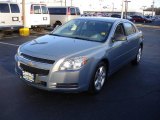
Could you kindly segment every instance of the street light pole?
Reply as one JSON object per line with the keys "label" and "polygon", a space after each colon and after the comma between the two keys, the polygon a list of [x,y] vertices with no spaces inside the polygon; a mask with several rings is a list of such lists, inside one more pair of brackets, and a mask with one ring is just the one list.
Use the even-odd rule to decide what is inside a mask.
{"label": "street light pole", "polygon": [[65,1],[65,7],[66,5],[66,0]]}
{"label": "street light pole", "polygon": [[121,15],[121,19],[123,19],[123,14],[124,4],[124,0],[122,0],[122,4]]}
{"label": "street light pole", "polygon": [[112,10],[112,14],[114,11],[114,3],[112,3],[112,8],[113,6]]}
{"label": "street light pole", "polygon": [[124,3],[125,1],[125,18],[127,18],[128,5],[128,2],[132,2],[130,1],[125,0]]}
{"label": "street light pole", "polygon": [[23,20],[23,24],[24,28],[26,25],[26,21],[25,16],[26,18],[25,13],[25,0],[22,0],[22,10]]}
{"label": "street light pole", "polygon": [[143,12],[143,17],[144,15],[144,11],[147,6],[142,6]]}
{"label": "street light pole", "polygon": [[73,0],[71,0],[71,7],[73,3]]}
{"label": "street light pole", "polygon": [[152,9],[152,16],[153,18],[154,6],[154,2],[155,4],[154,0],[153,0]]}

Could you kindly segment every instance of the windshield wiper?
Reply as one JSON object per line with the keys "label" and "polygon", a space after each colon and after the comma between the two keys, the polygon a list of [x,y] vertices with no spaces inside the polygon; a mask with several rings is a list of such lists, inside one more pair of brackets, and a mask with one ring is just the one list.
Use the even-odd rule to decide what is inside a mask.
{"label": "windshield wiper", "polygon": [[93,41],[91,39],[79,37],[71,37],[69,38],[78,39],[84,40]]}
{"label": "windshield wiper", "polygon": [[51,33],[48,34],[50,35],[55,36],[66,37],[61,35]]}

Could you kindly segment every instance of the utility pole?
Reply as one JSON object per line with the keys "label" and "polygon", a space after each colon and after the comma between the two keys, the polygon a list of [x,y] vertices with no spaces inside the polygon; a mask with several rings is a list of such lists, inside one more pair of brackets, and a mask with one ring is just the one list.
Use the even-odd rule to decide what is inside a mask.
{"label": "utility pole", "polygon": [[123,19],[123,14],[124,4],[124,0],[122,0],[122,4],[121,13],[121,19]]}
{"label": "utility pole", "polygon": [[154,2],[155,4],[154,0],[153,0],[152,9],[152,16],[153,18],[154,6]]}
{"label": "utility pole", "polygon": [[144,15],[144,11],[147,6],[142,6],[143,12],[143,17]]}
{"label": "utility pole", "polygon": [[127,18],[128,5],[129,1],[130,3],[131,1],[126,0],[124,1],[125,3],[125,18]]}

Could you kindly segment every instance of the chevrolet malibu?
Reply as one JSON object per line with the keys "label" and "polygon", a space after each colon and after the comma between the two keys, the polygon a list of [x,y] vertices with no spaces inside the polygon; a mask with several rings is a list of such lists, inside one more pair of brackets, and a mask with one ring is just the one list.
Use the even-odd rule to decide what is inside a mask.
{"label": "chevrolet malibu", "polygon": [[42,89],[52,91],[72,92],[89,91],[92,93],[98,93],[103,88],[104,84],[108,77],[124,65],[130,62],[135,65],[136,65],[140,62],[142,53],[143,45],[143,36],[141,31],[139,31],[133,23],[127,20],[114,18],[88,18],[79,18],[72,20],[65,24],[59,27],[55,30],[49,34],[38,38],[23,44],[19,47],[16,55],[15,56],[16,63],[15,70],[21,79],[30,85]]}

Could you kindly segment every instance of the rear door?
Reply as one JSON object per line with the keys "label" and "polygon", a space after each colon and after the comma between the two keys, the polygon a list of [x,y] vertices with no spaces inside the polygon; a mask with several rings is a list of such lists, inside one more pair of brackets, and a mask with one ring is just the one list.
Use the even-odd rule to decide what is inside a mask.
{"label": "rear door", "polygon": [[30,20],[31,25],[41,25],[42,19],[43,19],[41,14],[42,10],[41,12],[41,6],[37,4],[32,4],[31,7],[32,12],[31,13],[31,22]]}
{"label": "rear door", "polygon": [[10,4],[11,13],[10,24],[14,26],[18,26],[22,25],[21,14],[18,4]]}
{"label": "rear door", "polygon": [[74,19],[77,18],[76,9],[75,7],[70,7],[70,14],[68,20]]}
{"label": "rear door", "polygon": [[81,14],[79,9],[80,8],[76,7],[76,13],[77,17],[80,17]]}
{"label": "rear door", "polygon": [[42,13],[42,24],[45,25],[49,25],[50,23],[50,18],[48,10],[49,9],[45,6],[47,5],[41,5]]}
{"label": "rear door", "polygon": [[129,22],[124,22],[126,23],[123,23],[125,31],[127,37],[128,45],[129,50],[128,53],[129,58],[131,58],[135,56],[138,50],[139,46],[139,40],[140,36],[138,35],[139,33],[138,34],[137,30],[133,24]]}
{"label": "rear door", "polygon": [[11,23],[11,17],[9,5],[8,3],[0,3],[0,27],[9,26]]}

